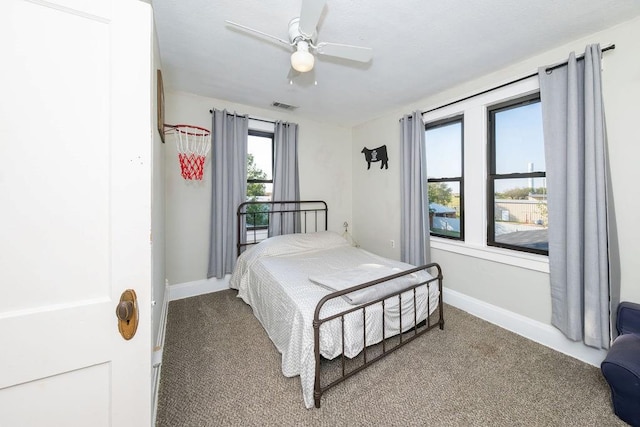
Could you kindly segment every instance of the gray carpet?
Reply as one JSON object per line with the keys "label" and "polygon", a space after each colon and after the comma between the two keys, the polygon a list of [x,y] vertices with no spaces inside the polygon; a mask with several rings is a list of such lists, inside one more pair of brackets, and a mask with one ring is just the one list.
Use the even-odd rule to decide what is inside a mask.
{"label": "gray carpet", "polygon": [[262,426],[411,425],[434,426],[625,426],[612,412],[608,387],[598,368],[580,362],[449,306],[445,306],[445,330],[435,329],[322,395],[321,409],[304,409],[299,378],[285,378],[280,371],[280,356],[248,306],[236,296],[236,291],[229,290],[170,302],[158,402],[157,426]]}

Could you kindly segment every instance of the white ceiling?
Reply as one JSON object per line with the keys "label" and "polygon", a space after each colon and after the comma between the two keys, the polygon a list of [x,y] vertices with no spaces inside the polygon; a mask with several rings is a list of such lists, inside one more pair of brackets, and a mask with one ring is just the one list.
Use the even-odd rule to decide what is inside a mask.
{"label": "white ceiling", "polygon": [[379,116],[455,85],[640,15],[640,0],[539,0],[527,1],[505,0],[327,0],[318,27],[318,41],[373,47],[373,61],[365,64],[321,56],[317,56],[314,71],[298,76],[291,85],[288,81],[290,48],[270,39],[241,32],[223,22],[230,20],[287,40],[288,21],[299,15],[302,0],[152,0],[161,55],[165,88],[270,109],[273,101],[298,106],[293,114],[319,121],[351,126]]}

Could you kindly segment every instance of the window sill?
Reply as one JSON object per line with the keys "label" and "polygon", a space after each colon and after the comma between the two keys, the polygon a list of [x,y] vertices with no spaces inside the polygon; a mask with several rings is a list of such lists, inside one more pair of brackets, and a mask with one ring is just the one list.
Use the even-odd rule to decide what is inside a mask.
{"label": "window sill", "polygon": [[468,243],[435,237],[431,236],[431,248],[486,260],[545,273],[549,273],[548,257],[543,255],[532,254],[485,246],[476,245]]}

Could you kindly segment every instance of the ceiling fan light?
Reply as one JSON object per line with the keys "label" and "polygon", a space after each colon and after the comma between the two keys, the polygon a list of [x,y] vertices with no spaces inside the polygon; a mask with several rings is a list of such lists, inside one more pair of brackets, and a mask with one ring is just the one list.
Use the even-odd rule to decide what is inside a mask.
{"label": "ceiling fan light", "polygon": [[313,68],[314,64],[314,57],[308,50],[308,48],[304,42],[300,42],[297,47],[297,49],[291,56],[291,65],[296,71],[301,72],[308,72]]}

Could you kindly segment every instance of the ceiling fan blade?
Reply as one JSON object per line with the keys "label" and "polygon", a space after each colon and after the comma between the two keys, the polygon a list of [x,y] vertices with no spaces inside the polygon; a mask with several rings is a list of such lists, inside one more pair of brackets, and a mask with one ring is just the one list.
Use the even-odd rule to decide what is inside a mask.
{"label": "ceiling fan blade", "polygon": [[316,52],[323,55],[337,57],[360,62],[369,62],[372,58],[373,50],[372,48],[364,47],[342,44],[321,42],[316,47]]}
{"label": "ceiling fan blade", "polygon": [[284,44],[291,47],[291,43],[288,41],[280,38],[249,27],[240,24],[227,20],[225,20],[226,23],[238,28],[239,28],[245,31],[255,33],[272,39]]}
{"label": "ceiling fan blade", "polygon": [[327,0],[303,0],[300,14],[299,31],[310,38],[314,35],[323,10]]}

